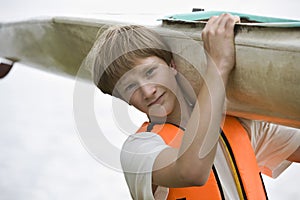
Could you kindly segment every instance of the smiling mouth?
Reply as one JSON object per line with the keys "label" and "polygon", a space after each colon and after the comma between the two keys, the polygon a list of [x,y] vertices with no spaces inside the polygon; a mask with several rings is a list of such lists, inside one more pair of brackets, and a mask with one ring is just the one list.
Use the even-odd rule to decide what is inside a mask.
{"label": "smiling mouth", "polygon": [[161,99],[162,99],[162,96],[166,93],[163,93],[163,94],[159,96],[159,97],[149,104],[148,103],[148,107],[149,107],[155,104],[159,104]]}

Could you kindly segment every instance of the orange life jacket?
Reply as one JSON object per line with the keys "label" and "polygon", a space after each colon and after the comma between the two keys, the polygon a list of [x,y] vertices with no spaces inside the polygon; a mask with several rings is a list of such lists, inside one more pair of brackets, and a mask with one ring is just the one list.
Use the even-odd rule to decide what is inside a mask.
{"label": "orange life jacket", "polygon": [[[260,200],[267,199],[266,193],[260,172],[258,167],[253,149],[246,131],[237,119],[233,117],[227,116],[224,125],[220,138],[221,142],[225,148],[226,154],[228,154],[230,162],[229,163],[235,182],[240,199]],[[198,187],[199,186],[180,188],[169,188],[168,200],[197,200],[201,199],[214,200],[225,199],[222,189],[221,183],[218,177],[217,171],[213,165],[208,181],[204,186]],[[184,131],[180,128],[171,124],[150,124],[149,122],[145,122],[138,131],[139,132],[151,131],[158,134],[162,137],[166,144],[175,148],[179,148]]]}

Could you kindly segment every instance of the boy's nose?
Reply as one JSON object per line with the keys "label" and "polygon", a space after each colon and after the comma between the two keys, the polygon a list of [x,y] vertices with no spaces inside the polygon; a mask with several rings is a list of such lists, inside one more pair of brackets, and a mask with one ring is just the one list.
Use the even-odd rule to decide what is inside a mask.
{"label": "boy's nose", "polygon": [[156,87],[152,84],[146,84],[142,86],[141,85],[141,89],[143,96],[143,98],[146,99],[151,98],[156,92]]}

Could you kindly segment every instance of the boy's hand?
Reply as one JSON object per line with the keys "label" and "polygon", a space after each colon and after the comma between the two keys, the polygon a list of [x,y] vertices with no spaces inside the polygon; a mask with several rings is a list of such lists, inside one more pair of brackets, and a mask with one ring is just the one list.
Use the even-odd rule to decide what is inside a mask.
{"label": "boy's hand", "polygon": [[234,35],[234,27],[235,23],[239,22],[240,18],[236,16],[233,16],[229,14],[223,14],[219,16],[214,16],[210,18],[208,22],[202,32],[202,39],[204,43],[204,48],[206,52],[208,67],[212,64],[217,66],[218,71],[223,78],[227,79],[230,72],[233,68],[235,64],[235,58]]}

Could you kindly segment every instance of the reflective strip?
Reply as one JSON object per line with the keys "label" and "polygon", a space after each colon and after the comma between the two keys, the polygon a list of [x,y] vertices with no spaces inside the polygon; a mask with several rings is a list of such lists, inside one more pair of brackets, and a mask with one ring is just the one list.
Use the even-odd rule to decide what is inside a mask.
{"label": "reflective strip", "polygon": [[229,148],[228,145],[224,140],[224,136],[225,137],[223,134],[225,133],[222,133],[220,138],[223,145],[224,149],[226,152],[228,160],[228,163],[230,167],[233,177],[236,187],[238,194],[240,199],[244,199],[243,190],[243,188],[240,181],[238,171],[235,163],[233,159],[234,159],[233,155],[231,153],[228,148]]}

